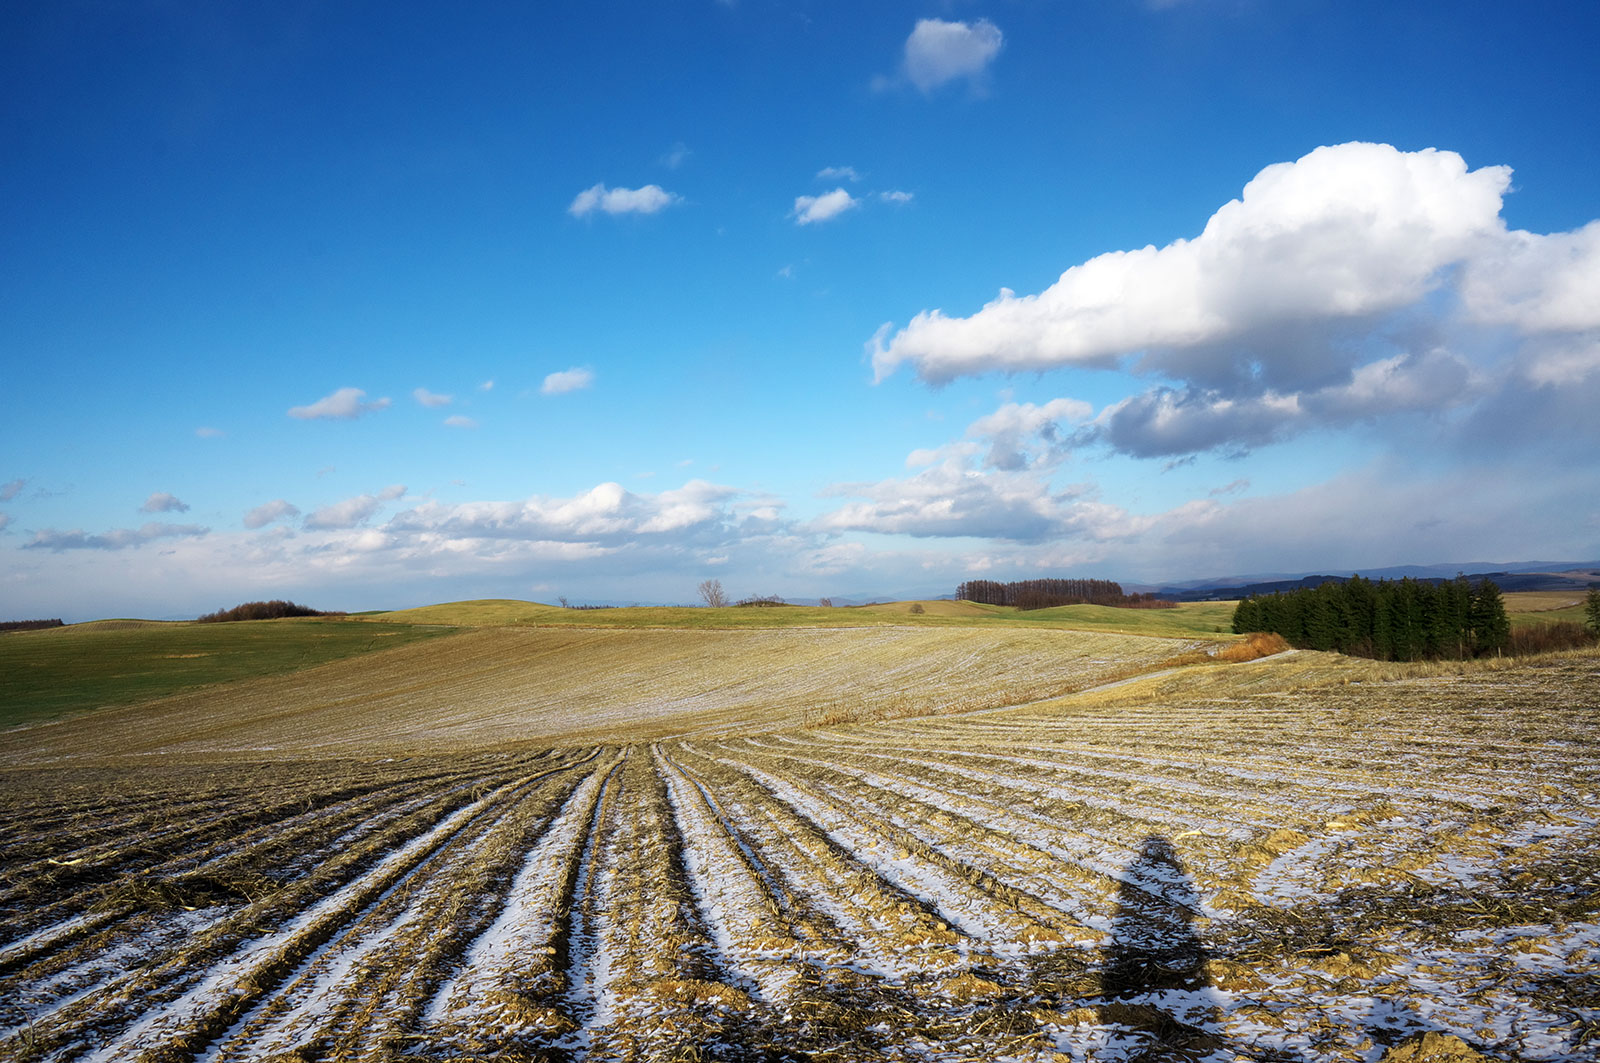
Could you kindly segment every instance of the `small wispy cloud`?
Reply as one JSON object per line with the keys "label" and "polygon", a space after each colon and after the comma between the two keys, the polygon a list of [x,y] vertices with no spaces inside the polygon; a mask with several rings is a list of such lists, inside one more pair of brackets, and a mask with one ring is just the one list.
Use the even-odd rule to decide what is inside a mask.
{"label": "small wispy cloud", "polygon": [[672,145],[660,160],[661,164],[669,169],[675,170],[680,167],[694,154],[683,142],[679,141]]}
{"label": "small wispy cloud", "polygon": [[496,384],[495,380],[489,379],[478,385],[478,390],[486,392],[491,391],[495,388]]}
{"label": "small wispy cloud", "polygon": [[459,415],[453,415],[445,419],[443,424],[450,427],[472,429],[479,427],[479,422],[471,417]]}
{"label": "small wispy cloud", "polygon": [[844,180],[857,183],[861,178],[859,173],[852,166],[830,166],[817,171],[816,179],[827,181],[837,181]]}
{"label": "small wispy cloud", "polygon": [[654,184],[649,184],[637,189],[631,189],[620,187],[608,189],[604,184],[597,183],[577,195],[569,206],[568,212],[575,217],[584,217],[598,210],[610,215],[634,213],[643,214],[653,214],[679,201],[679,197]]}
{"label": "small wispy cloud", "polygon": [[423,387],[413,389],[413,397],[420,404],[426,407],[435,408],[450,405],[453,401],[453,396],[446,394],[434,393]]}
{"label": "small wispy cloud", "polygon": [[585,389],[591,386],[595,378],[593,371],[587,368],[578,367],[552,373],[546,376],[540,389],[542,395],[557,395]]}
{"label": "small wispy cloud", "polygon": [[365,402],[366,391],[357,388],[345,387],[308,405],[291,407],[287,412],[288,416],[298,419],[355,419],[366,413],[385,409],[392,405],[392,400],[386,397]]}
{"label": "small wispy cloud", "polygon": [[247,529],[258,529],[281,519],[289,519],[300,515],[300,509],[281,498],[263,504],[250,510],[244,515],[242,523]]}
{"label": "small wispy cloud", "polygon": [[311,530],[342,530],[356,527],[364,523],[373,516],[385,501],[390,501],[404,496],[407,489],[404,485],[394,485],[374,494],[364,494],[319,508],[304,520],[304,527]]}
{"label": "small wispy cloud", "polygon": [[202,426],[195,429],[195,435],[200,438],[210,439],[224,437],[226,433],[222,430],[214,427],[206,426]]}
{"label": "small wispy cloud", "polygon": [[0,501],[10,501],[18,496],[27,483],[27,479],[19,478],[0,485]]}
{"label": "small wispy cloud", "polygon": [[164,492],[157,492],[151,494],[140,508],[141,512],[153,514],[164,512],[187,512],[191,507],[172,494]]}
{"label": "small wispy cloud", "polygon": [[796,197],[791,215],[795,220],[797,225],[807,225],[831,219],[859,205],[860,201],[854,197],[842,186],[820,196],[808,196],[804,195]]}
{"label": "small wispy cloud", "polygon": [[35,533],[33,540],[25,544],[23,549],[40,549],[55,552],[78,549],[117,550],[139,546],[158,539],[199,537],[208,534],[210,529],[199,525],[178,525],[150,522],[137,529],[112,529],[100,534],[88,534],[79,529],[68,531],[48,529]]}
{"label": "small wispy cloud", "polygon": [[908,192],[897,190],[891,190],[878,193],[878,198],[882,201],[899,205],[905,204],[911,202],[914,198],[914,194]]}

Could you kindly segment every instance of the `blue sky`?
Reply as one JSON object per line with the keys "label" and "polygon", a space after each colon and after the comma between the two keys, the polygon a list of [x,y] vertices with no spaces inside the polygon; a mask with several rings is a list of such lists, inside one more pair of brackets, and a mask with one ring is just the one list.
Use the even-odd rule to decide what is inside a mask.
{"label": "blue sky", "polygon": [[1523,5],[1232,0],[875,4],[688,1],[671,5],[14,3],[0,17],[0,612],[10,616],[186,615],[268,595],[357,610],[481,596],[676,602],[714,575],[734,594],[948,593],[961,578],[1081,575],[1143,583],[1237,573],[1600,556],[1600,104],[1593,73],[1600,9],[1576,2]]}

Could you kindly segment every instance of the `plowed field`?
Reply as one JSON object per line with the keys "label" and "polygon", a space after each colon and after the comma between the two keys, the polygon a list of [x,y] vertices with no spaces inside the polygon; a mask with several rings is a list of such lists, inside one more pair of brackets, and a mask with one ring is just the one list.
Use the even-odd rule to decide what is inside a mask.
{"label": "plowed field", "polygon": [[1317,690],[1198,695],[1128,708],[1073,701],[991,713],[516,752],[374,758],[311,756],[197,765],[170,754],[115,766],[14,768],[5,773],[0,890],[0,1057],[19,1060],[421,1059],[1372,1060],[1420,1032],[1449,1034],[1497,1059],[1600,1059],[1600,663],[1591,655],[1540,667]]}

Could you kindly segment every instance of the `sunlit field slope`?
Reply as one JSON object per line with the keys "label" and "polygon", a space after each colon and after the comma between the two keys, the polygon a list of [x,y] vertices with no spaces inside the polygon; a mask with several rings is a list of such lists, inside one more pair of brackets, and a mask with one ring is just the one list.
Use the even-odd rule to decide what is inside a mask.
{"label": "sunlit field slope", "polygon": [[[1600,1058],[1600,660],[1594,653],[1378,681],[1379,666],[1306,652],[1236,665],[1200,666],[1055,703],[966,715],[690,737],[529,747],[512,725],[517,672],[500,674],[488,662],[519,648],[577,660],[582,646],[552,639],[637,638],[580,677],[568,713],[639,703],[660,678],[629,670],[695,647],[725,671],[730,704],[776,693],[781,704],[797,677],[747,673],[779,665],[816,638],[805,664],[823,676],[845,649],[874,663],[851,683],[922,652],[913,632],[725,632],[751,642],[681,643],[684,633],[495,631],[415,647],[441,669],[455,656],[485,685],[462,682],[460,704],[493,701],[475,740],[499,736],[498,751],[377,756],[386,744],[376,719],[399,711],[399,729],[417,734],[398,676],[378,683],[387,700],[369,716],[352,673],[383,655],[322,667],[316,726],[284,733],[309,748],[325,743],[343,755],[200,763],[185,748],[226,748],[225,730],[184,738],[176,708],[155,719],[181,751],[104,765],[59,762],[5,769],[0,787],[0,1059],[136,1060],[1550,1061]],[[943,686],[1002,648],[976,642]],[[37,736],[43,757],[97,747]],[[287,703],[261,680],[259,708]]]}
{"label": "sunlit field slope", "polygon": [[1503,597],[1509,620],[1515,625],[1522,625],[1563,621],[1581,624],[1585,622],[1585,598],[1582,594],[1560,591],[1507,592]]}
{"label": "sunlit field slope", "polygon": [[12,762],[54,757],[251,754],[280,756],[458,751],[792,727],[831,721],[970,711],[1036,701],[1157,668],[1196,645],[1195,641],[995,625],[691,630],[664,628],[480,628],[280,675],[196,691],[0,735],[0,759]]}
{"label": "sunlit field slope", "polygon": [[1132,609],[1079,605],[1032,611],[949,600],[907,601],[837,608],[803,606],[703,608],[677,607],[635,607],[608,609],[571,609],[515,600],[474,600],[421,607],[358,618],[370,621],[478,626],[649,627],[728,629],[791,627],[848,627],[914,624],[918,626],[970,626],[974,624],[1105,631],[1161,637],[1205,636],[1230,633],[1234,602],[1183,603],[1172,609]]}

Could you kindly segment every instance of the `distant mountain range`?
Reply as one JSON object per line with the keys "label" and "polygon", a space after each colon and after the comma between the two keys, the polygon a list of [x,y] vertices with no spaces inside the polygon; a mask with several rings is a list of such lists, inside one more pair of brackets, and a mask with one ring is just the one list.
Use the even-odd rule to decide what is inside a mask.
{"label": "distant mountain range", "polygon": [[[1155,585],[1121,582],[1125,592],[1152,593],[1178,601],[1230,600],[1251,595],[1316,586],[1328,581],[1344,581],[1357,574],[1372,580],[1409,578],[1434,581],[1452,579],[1459,573],[1471,579],[1490,578],[1504,591],[1527,591],[1540,590],[1585,592],[1590,586],[1600,586],[1600,561],[1531,561],[1527,562],[1472,562],[1407,565],[1365,569],[1326,569],[1319,572],[1275,572],[1242,574]],[[858,592],[831,597],[837,607],[905,600],[947,600],[955,597],[951,592],[931,593],[929,588],[891,593]],[[819,599],[788,599],[795,605],[816,605]]]}
{"label": "distant mountain range", "polygon": [[1315,586],[1332,581],[1342,582],[1357,574],[1372,580],[1409,578],[1432,581],[1449,580],[1462,573],[1472,580],[1488,577],[1504,591],[1583,591],[1600,585],[1600,562],[1535,562],[1516,563],[1468,563],[1396,566],[1362,570],[1336,570],[1320,573],[1271,573],[1216,578],[1182,582],[1151,588],[1164,597],[1179,601],[1225,600]]}

